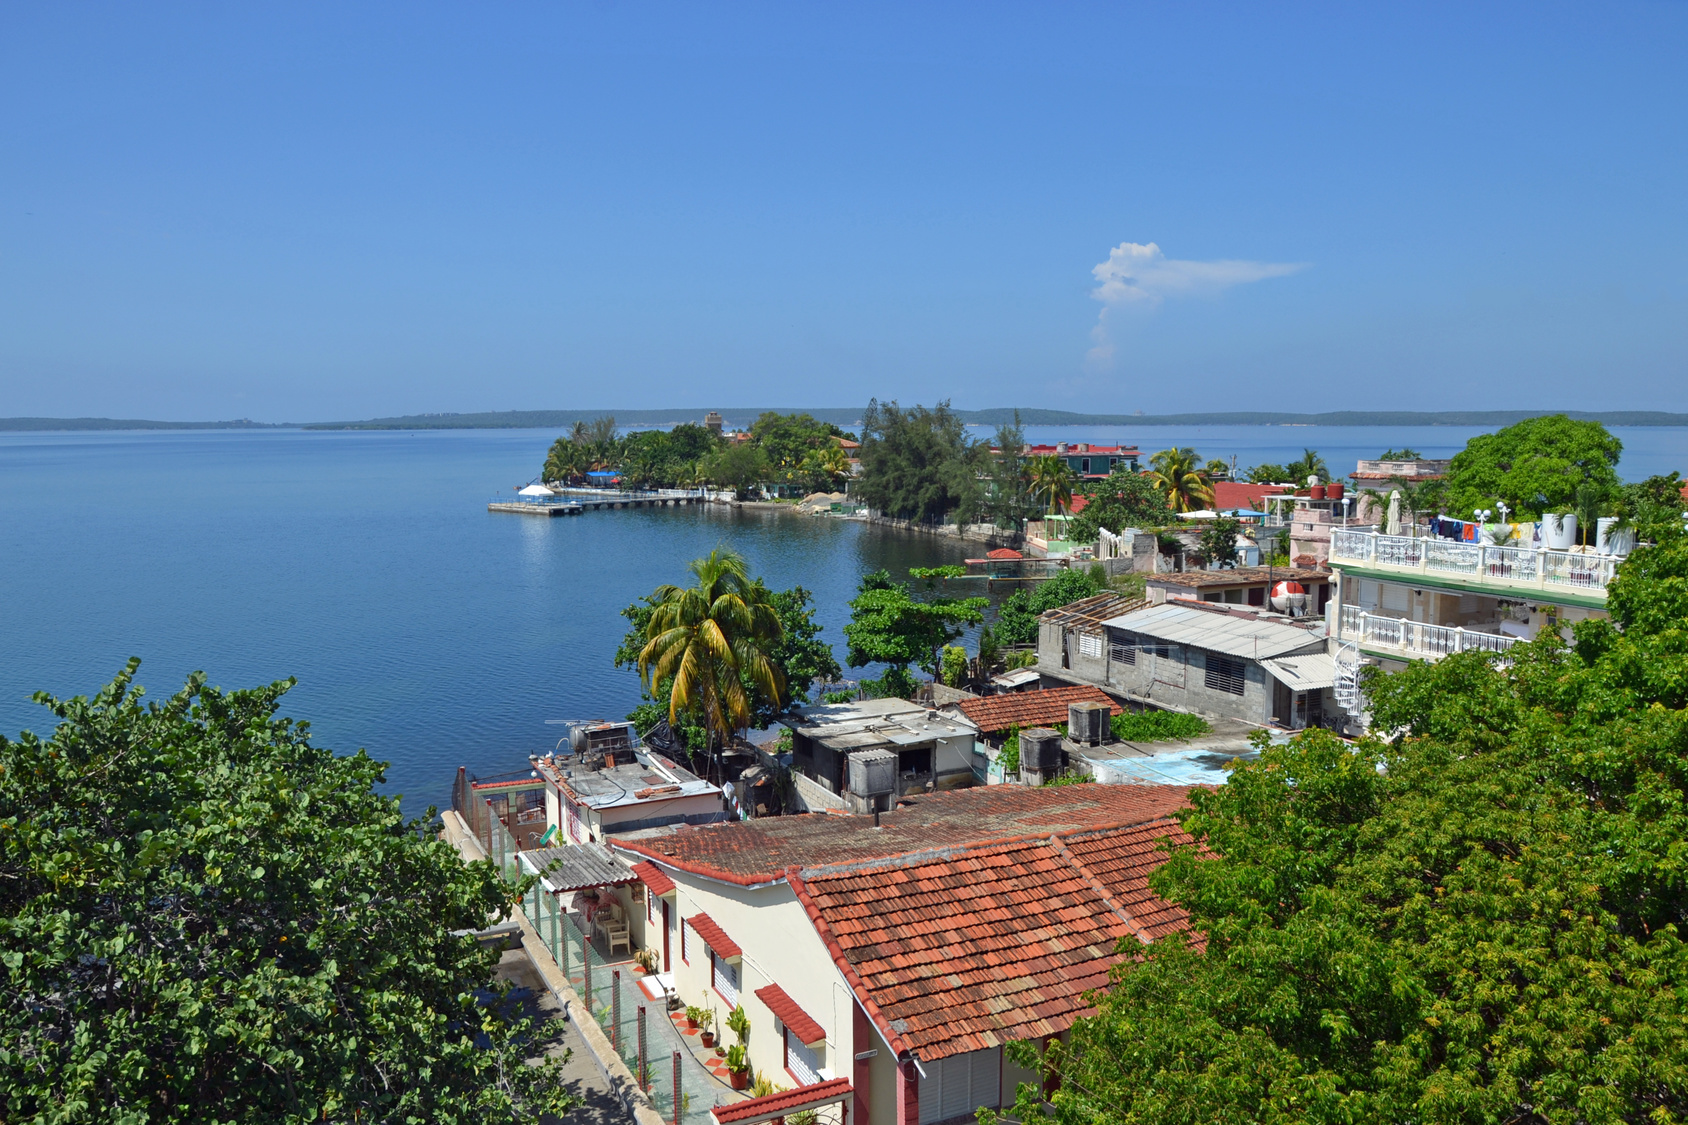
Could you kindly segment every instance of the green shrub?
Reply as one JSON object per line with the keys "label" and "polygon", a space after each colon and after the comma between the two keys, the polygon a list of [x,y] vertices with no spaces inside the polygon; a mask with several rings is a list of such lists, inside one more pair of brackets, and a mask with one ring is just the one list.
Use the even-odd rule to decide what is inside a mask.
{"label": "green shrub", "polygon": [[1112,721],[1112,729],[1115,737],[1121,740],[1135,742],[1149,742],[1169,740],[1186,740],[1211,732],[1211,726],[1199,716],[1171,711],[1143,711],[1134,713],[1128,712],[1115,716]]}
{"label": "green shrub", "polygon": [[997,759],[1005,774],[1011,776],[1018,775],[1020,767],[1019,727],[1011,729],[1005,740]]}

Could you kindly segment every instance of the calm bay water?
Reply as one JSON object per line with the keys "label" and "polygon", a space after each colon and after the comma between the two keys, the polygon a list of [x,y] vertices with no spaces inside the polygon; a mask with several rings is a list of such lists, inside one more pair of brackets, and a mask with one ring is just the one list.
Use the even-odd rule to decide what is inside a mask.
{"label": "calm bay water", "polygon": [[[393,764],[388,778],[412,812],[446,799],[450,774],[460,764],[484,773],[510,769],[560,736],[544,719],[621,716],[639,699],[636,678],[609,665],[625,623],[617,611],[663,582],[684,582],[686,562],[725,542],[737,548],[775,589],[801,583],[815,594],[826,637],[842,657],[846,602],[864,571],[957,561],[969,552],[958,544],[836,520],[688,508],[608,512],[554,520],[487,513],[486,500],[531,478],[554,434],[544,431],[347,432],[214,432],[0,434],[0,731],[48,730],[50,716],[28,699],[37,688],[65,695],[96,691],[134,654],[153,699],[169,695],[196,667],[227,688],[298,677],[284,711],[311,721],[317,741],[344,752],[360,747]],[[1248,464],[1289,459],[1312,445],[1340,472],[1394,443],[1445,456],[1463,444],[1467,431],[1255,427],[1121,430],[1031,429],[1032,440],[1134,440],[1146,453],[1175,443]],[[1627,429],[1623,473],[1632,478],[1688,466],[1688,430]]]}

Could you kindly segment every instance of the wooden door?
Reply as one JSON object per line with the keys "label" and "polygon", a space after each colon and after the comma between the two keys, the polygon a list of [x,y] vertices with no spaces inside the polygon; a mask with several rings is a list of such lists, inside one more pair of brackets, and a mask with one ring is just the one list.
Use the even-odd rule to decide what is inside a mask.
{"label": "wooden door", "polygon": [[670,937],[671,933],[670,916],[670,904],[666,898],[661,898],[662,912],[662,949],[663,953],[662,968],[665,973],[671,971],[670,958]]}

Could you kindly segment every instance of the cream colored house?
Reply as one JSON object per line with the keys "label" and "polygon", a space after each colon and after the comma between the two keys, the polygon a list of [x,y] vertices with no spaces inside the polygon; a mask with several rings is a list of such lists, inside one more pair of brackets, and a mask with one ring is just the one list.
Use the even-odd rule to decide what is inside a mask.
{"label": "cream colored house", "polygon": [[731,1043],[725,1017],[739,1003],[749,1018],[748,1054],[755,1072],[783,1086],[809,1086],[840,1078],[850,1083],[851,1125],[923,1125],[971,1118],[976,1108],[1011,1104],[1017,1083],[1037,1079],[1004,1060],[1006,1043],[1060,1037],[1085,1010],[1084,993],[1105,984],[1115,945],[1127,933],[1148,941],[1189,932],[1185,916],[1147,891],[1146,876],[1164,857],[1155,844],[1178,829],[1168,816],[1187,799],[1182,787],[1095,786],[973,788],[915,796],[878,815],[813,814],[689,828],[657,829],[609,839],[610,846],[631,861],[645,888],[633,938],[673,974],[680,1001],[713,1009],[717,1033]]}

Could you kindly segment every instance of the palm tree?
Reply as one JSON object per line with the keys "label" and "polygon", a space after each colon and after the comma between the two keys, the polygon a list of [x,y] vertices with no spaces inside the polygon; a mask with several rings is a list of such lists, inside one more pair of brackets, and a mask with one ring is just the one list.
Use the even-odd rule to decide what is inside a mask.
{"label": "palm tree", "polygon": [[785,697],[784,673],[770,657],[782,639],[782,629],[765,585],[749,578],[744,558],[728,548],[718,548],[705,557],[691,562],[689,569],[697,581],[690,587],[663,585],[652,594],[654,608],[646,630],[646,642],[638,658],[639,673],[651,695],[659,697],[661,684],[670,682],[669,722],[686,712],[709,732],[712,749],[750,721],[752,701],[747,685],[778,705]]}
{"label": "palm tree", "polygon": [[1308,476],[1316,476],[1323,482],[1328,482],[1330,474],[1325,462],[1316,451],[1304,448],[1302,457],[1284,466],[1291,480],[1298,485],[1304,484]]}
{"label": "palm tree", "polygon": [[1044,455],[1031,458],[1026,463],[1033,495],[1043,499],[1050,515],[1069,508],[1072,498],[1072,473],[1066,461],[1057,455]]}
{"label": "palm tree", "polygon": [[1195,450],[1187,448],[1162,450],[1151,458],[1152,471],[1148,476],[1165,493],[1170,507],[1176,512],[1187,512],[1211,508],[1214,503],[1214,491],[1205,470],[1197,467],[1198,461]]}

